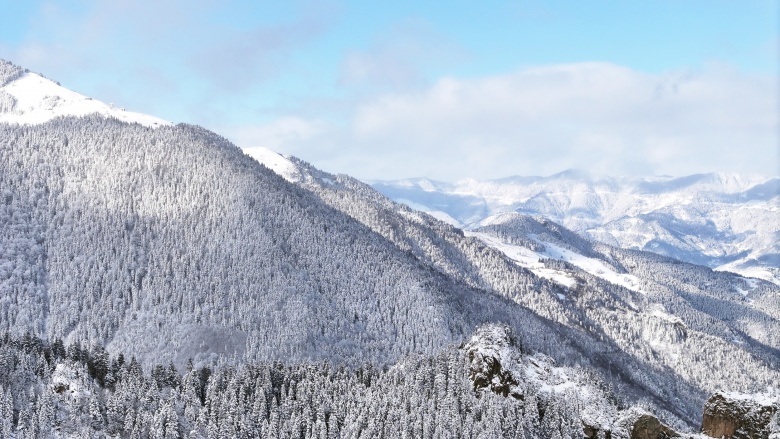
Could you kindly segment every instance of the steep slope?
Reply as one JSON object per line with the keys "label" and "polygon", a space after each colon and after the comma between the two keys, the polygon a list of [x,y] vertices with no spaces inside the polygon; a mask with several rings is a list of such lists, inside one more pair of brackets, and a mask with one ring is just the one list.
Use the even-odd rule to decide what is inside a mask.
{"label": "steep slope", "polygon": [[137,123],[151,127],[171,125],[171,123],[152,116],[127,111],[123,108],[97,101],[62,87],[57,83],[38,74],[26,70],[0,59],[0,122],[5,122],[25,124],[39,124],[61,116],[82,116],[90,114],[98,114],[131,123]]}
{"label": "steep slope", "polygon": [[[658,413],[667,408],[689,423],[694,423],[706,396],[718,389],[741,387],[752,391],[772,384],[778,377],[778,342],[772,334],[778,332],[776,306],[760,305],[750,309],[744,307],[742,290],[766,304],[778,300],[778,288],[768,283],[752,283],[733,275],[715,272],[705,267],[685,264],[649,253],[626,251],[625,257],[606,255],[605,250],[550,221],[525,221],[518,231],[511,227],[501,233],[502,220],[496,218],[491,230],[464,233],[427,215],[382,197],[366,185],[350,177],[322,172],[303,162],[291,159],[298,166],[299,184],[382,235],[399,247],[443,273],[452,273],[459,281],[497,292],[556,324],[557,328],[576,348],[574,355],[563,348],[531,338],[528,343],[529,348],[546,353],[564,364],[586,365],[599,371],[631,401],[645,400]],[[622,264],[631,265],[630,257],[637,254],[650,260],[658,259],[659,268],[646,261],[631,273]],[[710,307],[722,296],[732,297],[732,307],[720,314]],[[515,254],[499,251],[510,247],[528,252],[526,261],[518,261]],[[669,278],[665,281],[645,285],[654,276]],[[575,266],[571,262],[581,262],[592,274]],[[562,261],[568,255],[577,255],[574,261]],[[681,332],[676,324],[678,319],[686,328]],[[518,331],[520,335],[532,329],[525,327]],[[755,334],[765,334],[754,339],[748,328]]]}
{"label": "steep slope", "polygon": [[619,247],[650,251],[689,262],[780,283],[780,178],[753,177],[727,174],[707,174],[676,178],[655,177],[651,178],[595,179],[582,172],[568,171],[549,177],[518,177],[489,181],[465,180],[452,184],[420,179],[373,183],[373,188],[394,199],[465,227],[473,227],[486,218],[500,213],[513,212],[543,216],[590,238]]}
{"label": "steep slope", "polygon": [[[109,350],[137,356],[143,363],[215,359],[301,361],[327,359],[336,362],[385,364],[411,352],[433,352],[461,339],[478,324],[496,320],[518,328],[528,325],[528,338],[542,332],[539,343],[562,346],[561,352],[573,353],[543,319],[497,295],[462,284],[447,273],[440,272],[348,216],[324,203],[319,197],[277,176],[222,138],[199,127],[128,124],[100,113],[85,117],[56,118],[44,123],[0,124],[0,292],[0,329],[21,335],[27,331],[52,339],[108,346]],[[287,160],[267,151],[258,157],[275,169],[290,168]],[[5,86],[28,74],[18,69]]]}
{"label": "steep slope", "polygon": [[0,125],[0,191],[4,198],[0,214],[2,249],[2,329],[22,333],[28,329],[38,334],[86,343],[108,343],[110,348],[145,358],[186,360],[186,356],[215,354],[266,359],[391,360],[410,351],[432,351],[471,330],[470,318],[461,309],[464,298],[480,294],[458,285],[397,250],[384,239],[261,166],[216,135],[192,126],[149,128],[96,117],[60,119],[32,127]]}
{"label": "steep slope", "polygon": [[[502,251],[517,263],[568,287],[564,300],[575,302],[579,308],[596,321],[600,321],[605,330],[625,351],[636,352],[658,367],[670,367],[687,380],[712,391],[740,380],[739,373],[728,364],[736,358],[776,370],[780,351],[780,288],[770,283],[717,271],[646,252],[621,249],[584,240],[561,226],[545,219],[517,214],[504,214],[490,219],[489,224],[476,229],[472,234]],[[629,290],[632,294],[631,309],[621,314],[581,305],[580,292],[588,285],[623,296]],[[621,326],[608,323],[608,319],[623,320],[631,332],[621,333]],[[773,372],[766,376],[765,386],[771,386],[777,374]],[[754,379],[760,374],[754,369],[750,379]]]}

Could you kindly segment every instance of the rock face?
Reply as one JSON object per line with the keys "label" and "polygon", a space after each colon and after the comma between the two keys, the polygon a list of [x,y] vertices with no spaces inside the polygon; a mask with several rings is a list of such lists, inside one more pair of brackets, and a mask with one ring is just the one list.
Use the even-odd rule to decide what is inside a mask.
{"label": "rock face", "polygon": [[583,423],[583,435],[585,439],[611,439],[612,435],[611,436],[611,431],[607,430],[601,430],[597,427],[591,426]]}
{"label": "rock face", "polygon": [[710,437],[744,439],[770,438],[770,425],[773,416],[778,410],[778,399],[749,395],[716,393],[707,402],[704,407],[702,426],[702,432]]}
{"label": "rock face", "polygon": [[506,397],[510,395],[521,400],[523,395],[514,388],[519,384],[511,371],[507,369],[501,364],[509,361],[510,352],[516,347],[511,331],[508,327],[491,325],[477,329],[476,335],[466,344],[465,349],[470,365],[469,376],[476,391],[487,388],[495,393]]}
{"label": "rock face", "polygon": [[673,430],[663,424],[656,418],[650,415],[642,415],[635,421],[632,429],[630,439],[666,439],[674,437],[680,437],[680,435]]}

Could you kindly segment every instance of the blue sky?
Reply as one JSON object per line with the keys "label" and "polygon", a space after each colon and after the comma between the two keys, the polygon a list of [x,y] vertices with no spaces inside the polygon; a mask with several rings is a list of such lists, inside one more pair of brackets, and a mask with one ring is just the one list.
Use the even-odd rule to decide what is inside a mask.
{"label": "blue sky", "polygon": [[143,0],[73,1],[52,2],[17,1],[5,6],[0,22],[0,57],[41,73],[82,94],[177,122],[196,123],[218,132],[242,147],[262,146],[302,158],[327,171],[345,173],[368,180],[424,176],[444,180],[549,174],[576,167],[599,175],[684,174],[715,171],[780,175],[778,81],[778,5],[775,0],[719,1],[596,1],[378,2],[332,1],[304,2]]}

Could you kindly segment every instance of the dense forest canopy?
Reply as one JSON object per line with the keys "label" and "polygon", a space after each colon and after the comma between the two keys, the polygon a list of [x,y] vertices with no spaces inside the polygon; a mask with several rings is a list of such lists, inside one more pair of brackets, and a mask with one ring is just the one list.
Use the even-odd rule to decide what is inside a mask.
{"label": "dense forest canopy", "polygon": [[[213,132],[191,125],[149,127],[92,114],[86,117],[61,117],[39,124],[0,123],[0,334],[0,413],[3,437],[50,437],[55,430],[74,437],[100,433],[115,437],[394,437],[452,437],[456,431],[468,437],[581,437],[585,425],[621,438],[639,413],[651,412],[676,429],[696,429],[707,397],[720,389],[752,394],[780,387],[780,289],[775,285],[645,252],[619,248],[588,240],[549,220],[515,214],[468,233],[392,201],[351,177],[326,173],[292,158],[297,178],[289,182]],[[28,73],[0,61],[0,112],[16,111],[14,98],[2,94],[2,86]],[[578,265],[585,258],[618,275],[631,277],[632,285],[616,282]],[[531,265],[520,263],[508,249],[539,256]],[[549,257],[553,248],[575,255],[580,259]]]}

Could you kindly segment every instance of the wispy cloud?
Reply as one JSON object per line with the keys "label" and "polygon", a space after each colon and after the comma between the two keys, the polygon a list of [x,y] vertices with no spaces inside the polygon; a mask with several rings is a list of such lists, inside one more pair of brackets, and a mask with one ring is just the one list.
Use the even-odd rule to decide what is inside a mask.
{"label": "wispy cloud", "polygon": [[339,81],[343,86],[357,88],[403,90],[427,85],[427,70],[434,66],[438,68],[461,63],[469,57],[465,50],[458,47],[421,20],[408,20],[397,24],[377,37],[365,50],[354,50],[347,53],[341,66]]}
{"label": "wispy cloud", "polygon": [[192,56],[192,65],[219,90],[240,91],[282,74],[289,68],[289,59],[295,48],[313,40],[322,33],[327,26],[326,22],[313,17],[304,17],[292,23],[270,26],[263,26],[244,31],[235,32],[216,36]]}
{"label": "wispy cloud", "polygon": [[[230,105],[229,101],[244,99],[248,89],[256,89],[287,74],[295,68],[292,61],[295,52],[321,35],[329,26],[332,15],[325,6],[308,8],[286,5],[292,12],[268,20],[248,3],[234,2],[166,0],[120,0],[108,2],[94,0],[81,3],[78,8],[66,8],[56,3],[44,3],[32,19],[26,40],[16,47],[0,47],[1,54],[17,63],[42,72],[80,91],[142,111],[180,114],[192,122],[204,114],[202,104],[219,101],[221,106]],[[244,14],[249,18],[239,23]]]}

